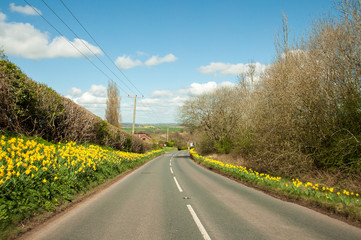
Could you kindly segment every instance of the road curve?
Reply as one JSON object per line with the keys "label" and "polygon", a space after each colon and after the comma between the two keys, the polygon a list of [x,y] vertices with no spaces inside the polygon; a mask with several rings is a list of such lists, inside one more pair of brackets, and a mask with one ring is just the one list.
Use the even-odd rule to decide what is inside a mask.
{"label": "road curve", "polygon": [[301,206],[295,204],[282,201],[214,173],[199,166],[189,159],[189,152],[171,152],[153,160],[114,184],[110,187],[81,204],[77,207],[24,235],[21,239],[50,239],[54,240],[79,239],[208,239],[361,239],[361,229],[352,226]]}

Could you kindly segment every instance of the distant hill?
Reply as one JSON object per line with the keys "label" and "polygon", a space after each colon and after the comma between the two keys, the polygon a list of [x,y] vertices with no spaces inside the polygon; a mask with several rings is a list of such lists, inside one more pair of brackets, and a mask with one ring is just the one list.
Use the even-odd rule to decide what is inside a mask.
{"label": "distant hill", "polygon": [[[135,132],[139,132],[156,133],[166,133],[168,128],[168,131],[169,133],[174,132],[183,132],[185,128],[185,127],[175,123],[163,123],[161,124],[136,124],[135,127]],[[123,123],[122,126],[122,130],[127,132],[131,132],[132,130],[132,124],[130,123]]]}

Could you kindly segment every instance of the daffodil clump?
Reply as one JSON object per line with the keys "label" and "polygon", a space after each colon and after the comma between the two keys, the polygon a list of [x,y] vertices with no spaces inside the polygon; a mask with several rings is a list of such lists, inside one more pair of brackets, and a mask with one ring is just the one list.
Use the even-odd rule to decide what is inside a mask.
{"label": "daffodil clump", "polygon": [[115,176],[122,172],[140,165],[151,158],[161,154],[164,150],[157,150],[142,154],[124,152],[108,149],[94,145],[85,146],[77,144],[73,142],[53,144],[47,143],[42,143],[32,140],[25,140],[22,138],[8,138],[2,135],[0,138],[0,231],[8,224],[24,219],[43,209],[50,211],[61,202],[70,201],[74,196],[107,179]]}
{"label": "daffodil clump", "polygon": [[275,177],[265,173],[260,173],[249,168],[229,164],[199,155],[195,152],[194,148],[190,150],[191,155],[196,161],[201,162],[213,168],[218,169],[231,174],[247,181],[280,189],[285,192],[318,200],[330,203],[340,203],[345,206],[351,206],[361,208],[361,201],[360,194],[358,193],[346,190],[337,190],[333,187],[323,186],[317,183],[303,182],[298,179],[294,179],[290,180],[279,177]]}

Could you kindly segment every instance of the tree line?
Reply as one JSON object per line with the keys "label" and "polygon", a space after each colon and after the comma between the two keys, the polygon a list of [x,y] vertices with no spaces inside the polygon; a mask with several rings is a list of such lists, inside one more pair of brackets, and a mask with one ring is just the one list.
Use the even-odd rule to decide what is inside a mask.
{"label": "tree line", "polygon": [[247,164],[260,170],[282,174],[299,174],[314,169],[326,170],[334,173],[339,172],[360,176],[361,170],[361,23],[361,1],[353,0],[343,0],[336,4],[337,15],[322,18],[314,22],[309,32],[302,38],[291,44],[289,40],[289,31],[287,23],[287,17],[283,15],[283,28],[276,41],[276,55],[271,65],[258,77],[255,71],[255,64],[249,64],[248,72],[239,76],[236,87],[224,87],[187,100],[179,110],[179,116],[182,123],[190,128],[197,137],[198,149],[202,154],[213,153],[230,153],[242,156],[247,160]]}

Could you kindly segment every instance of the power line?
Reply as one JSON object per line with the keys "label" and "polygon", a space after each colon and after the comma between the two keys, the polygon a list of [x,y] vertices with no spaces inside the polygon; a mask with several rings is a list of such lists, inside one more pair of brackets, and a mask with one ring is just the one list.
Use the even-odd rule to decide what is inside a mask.
{"label": "power line", "polygon": [[132,130],[132,134],[134,135],[135,128],[135,124],[136,108],[136,102],[137,98],[144,98],[142,97],[137,97],[137,95],[136,95],[133,97],[129,95],[128,94],[128,98],[134,98],[134,106],[133,117]]}
{"label": "power line", "polygon": [[[114,82],[106,73],[102,70],[87,56],[82,52],[69,40],[52,24],[41,14],[40,14],[38,10],[34,7],[26,0],[24,0],[33,10],[55,30],[59,34],[70,44],[84,57],[96,68],[104,75],[110,80]],[[126,91],[120,87],[121,90],[126,93]]]}
{"label": "power line", "polygon": [[96,44],[102,51],[104,54],[108,59],[118,70],[131,85],[143,96],[145,95],[133,84],[119,67],[118,67],[107,53],[87,30],[84,26],[78,19],[75,15],[67,6],[62,0],[59,1],[63,4],[63,5],[74,18],[83,29]]}
{"label": "power line", "polygon": [[[82,43],[101,63],[117,78],[120,82],[122,82],[127,89],[134,93],[118,76],[99,58],[97,54],[96,54],[91,50],[87,44],[85,44],[84,40],[81,39],[69,26],[52,8],[43,0],[41,0],[46,6],[49,10],[51,10],[56,17],[74,34]],[[123,91],[125,92],[124,89]]]}
{"label": "power line", "polygon": [[[63,5],[78,23],[88,35],[101,50],[108,59],[124,77],[144,98],[144,94],[134,85],[120,68],[118,67],[107,53],[95,39],[75,15],[70,9],[63,1],[64,0],[60,0],[60,1]],[[154,111],[153,111],[152,107],[147,105],[143,103],[139,103],[143,105],[143,106],[145,105],[150,109],[153,114],[155,114],[154,116],[157,116]],[[160,120],[156,117],[158,121]],[[136,95],[133,91],[132,92]]]}
{"label": "power line", "polygon": [[[148,113],[145,109],[144,111],[140,110],[138,111],[147,117],[152,120],[154,120],[154,122],[160,122],[159,119],[151,107],[149,106],[143,105],[145,104],[141,102],[137,102],[146,109],[149,108],[150,110],[154,115],[150,115],[149,112]],[[128,109],[131,109],[132,107],[128,106],[130,107],[123,107],[124,110],[124,108]],[[130,96],[128,95],[126,96],[125,97],[126,97]],[[142,98],[144,97],[143,95]],[[141,97],[136,97],[139,98]],[[121,96],[123,97],[125,96]]]}
{"label": "power line", "polygon": [[[119,67],[113,62],[111,58],[95,39],[79,20],[75,15],[69,8],[62,0],[59,1],[63,4],[63,5],[78,23],[89,36],[96,44],[102,51],[104,54],[108,59],[118,70],[127,80],[144,98],[144,94],[133,84]],[[129,88],[113,71],[109,69],[109,68],[95,53],[81,40],[84,45],[92,52],[94,56],[96,56],[98,60],[102,62],[104,66],[106,66],[108,70],[112,72],[114,76],[115,76],[132,92],[136,95],[136,93]],[[42,1],[63,23],[76,37],[80,39],[80,38],[62,19],[58,14],[56,14],[54,10],[47,4],[46,4],[44,0],[42,0]],[[154,115],[155,116],[157,116],[153,110],[152,107],[147,105],[143,103],[142,105],[148,107]],[[156,117],[158,121],[160,120]]]}
{"label": "power line", "polygon": [[[63,33],[59,30],[45,17],[32,5],[26,0],[23,1],[30,6],[36,13],[56,31],[62,37],[74,48],[85,58],[108,79],[115,83],[124,93],[128,94],[124,89],[120,87],[117,83],[98,66],[86,55],[74,45],[71,41],[67,39]],[[82,43],[107,69],[113,73],[113,75],[117,77],[130,91],[134,93],[134,91],[132,90],[107,66],[84,42],[65,22],[44,0],[41,0],[54,14],[62,22]],[[62,0],[60,0],[64,6],[77,21],[80,25],[104,53],[107,58],[112,62],[119,71],[136,90],[144,97],[141,91],[135,86],[112,60],[109,56],[85,28],[75,16],[71,11],[64,3]],[[140,104],[144,106],[149,108],[154,115],[157,121],[161,122],[152,108],[152,107],[144,103],[140,102]],[[145,112],[148,117],[154,119],[146,112]]]}

